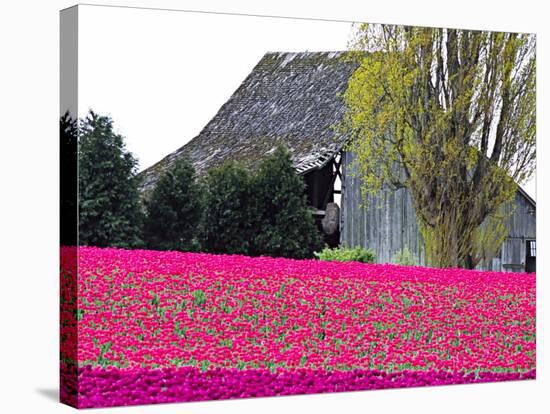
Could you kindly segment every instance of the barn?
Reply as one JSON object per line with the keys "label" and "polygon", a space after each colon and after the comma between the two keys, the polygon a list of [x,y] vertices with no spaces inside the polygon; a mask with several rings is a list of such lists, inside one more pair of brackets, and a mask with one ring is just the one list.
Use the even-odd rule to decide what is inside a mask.
{"label": "barn", "polygon": [[[238,161],[252,170],[280,144],[286,145],[292,153],[295,169],[305,179],[308,201],[320,222],[328,213],[338,216],[339,229],[326,239],[332,245],[360,246],[373,249],[379,263],[389,262],[395,253],[406,248],[415,254],[421,264],[425,264],[424,250],[410,194],[406,188],[396,190],[384,189],[363,203],[360,188],[361,182],[353,173],[353,153],[344,150],[347,136],[336,129],[346,111],[340,96],[356,66],[351,60],[343,59],[345,52],[302,52],[298,53],[266,53],[229,99],[199,134],[186,144],[141,173],[141,190],[146,193],[153,188],[160,174],[176,159],[185,155],[193,164],[199,175],[203,175],[210,169],[230,160]],[[509,223],[509,234],[496,257],[489,263],[480,264],[481,269],[501,271],[536,271],[536,202],[518,186],[515,204]]]}

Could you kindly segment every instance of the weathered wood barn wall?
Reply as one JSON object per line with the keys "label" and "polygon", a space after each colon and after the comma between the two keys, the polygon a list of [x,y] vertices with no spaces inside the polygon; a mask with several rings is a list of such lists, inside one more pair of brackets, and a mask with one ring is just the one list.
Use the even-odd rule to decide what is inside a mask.
{"label": "weathered wood barn wall", "polygon": [[360,246],[374,250],[378,263],[389,263],[396,252],[407,248],[420,260],[420,264],[424,264],[424,252],[422,238],[419,231],[413,206],[409,191],[404,188],[397,190],[381,190],[377,195],[367,195],[366,200],[361,193],[361,179],[354,174],[353,162],[354,158],[352,153],[345,151],[342,155],[342,164],[343,174],[341,206],[341,244],[352,247]]}
{"label": "weathered wood barn wall", "polygon": [[[378,263],[391,262],[392,258],[398,251],[408,248],[418,259],[421,266],[426,264],[423,242],[418,226],[411,196],[408,190],[404,188],[396,190],[385,189],[374,195],[368,195],[365,200],[360,192],[361,181],[354,173],[353,154],[345,151],[342,155],[343,174],[341,208],[341,244],[352,247],[360,246],[374,250]],[[508,206],[506,211],[514,210],[508,223],[509,233],[496,257],[489,263],[483,263],[478,268],[483,270],[506,271],[525,271],[529,244],[536,240],[536,206],[534,201],[520,189],[516,195],[514,206]]]}
{"label": "weathered wood barn wall", "polygon": [[[534,244],[536,240],[536,205],[532,199],[522,191],[518,191],[515,198],[514,211],[509,221],[509,234],[504,242],[499,255],[493,259],[492,263],[487,266],[488,270],[521,271],[525,270],[527,264],[529,253],[536,254],[536,245]],[[508,212],[512,206],[508,206],[507,208]],[[527,252],[528,248],[533,252]]]}

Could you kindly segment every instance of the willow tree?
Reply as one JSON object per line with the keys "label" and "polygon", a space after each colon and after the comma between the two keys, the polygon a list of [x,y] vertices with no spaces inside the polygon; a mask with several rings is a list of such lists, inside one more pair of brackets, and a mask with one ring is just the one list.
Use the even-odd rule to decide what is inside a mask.
{"label": "willow tree", "polygon": [[506,33],[364,24],[357,26],[351,54],[359,66],[350,79],[344,98],[348,109],[342,126],[351,137],[348,148],[356,153],[356,171],[362,179],[362,192],[377,193],[381,188],[406,186],[410,191],[425,244],[427,258],[431,265],[441,267],[472,267],[498,250],[506,234],[505,217],[501,213],[503,204],[512,201],[518,185],[531,177],[535,167],[535,36],[526,34]]}

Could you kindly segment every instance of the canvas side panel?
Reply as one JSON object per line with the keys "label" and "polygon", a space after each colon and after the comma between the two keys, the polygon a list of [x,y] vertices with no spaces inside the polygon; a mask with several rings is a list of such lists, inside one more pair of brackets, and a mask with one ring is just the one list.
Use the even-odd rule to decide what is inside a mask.
{"label": "canvas side panel", "polygon": [[78,387],[77,364],[78,338],[77,325],[78,313],[77,302],[78,248],[78,175],[77,152],[78,138],[78,127],[77,123],[78,109],[78,6],[60,11],[60,140],[59,144],[60,154],[60,401],[74,407],[78,407]]}

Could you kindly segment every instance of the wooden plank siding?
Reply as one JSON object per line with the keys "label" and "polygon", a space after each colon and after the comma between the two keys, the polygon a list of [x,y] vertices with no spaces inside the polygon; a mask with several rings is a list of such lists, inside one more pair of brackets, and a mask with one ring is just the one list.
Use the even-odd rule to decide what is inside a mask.
{"label": "wooden plank siding", "polygon": [[376,252],[377,261],[381,263],[390,262],[394,254],[406,247],[423,261],[424,255],[422,238],[419,232],[410,194],[407,189],[391,190],[383,190],[376,195],[368,195],[365,201],[362,196],[360,186],[362,181],[354,175],[352,165],[353,157],[351,153],[344,151],[342,168],[344,179],[342,185],[341,244],[352,247],[359,246],[372,249]]}
{"label": "wooden plank siding", "polygon": [[[359,246],[372,249],[376,253],[377,263],[389,263],[395,253],[407,247],[418,258],[421,265],[425,265],[424,245],[418,226],[410,192],[406,188],[395,190],[385,189],[374,195],[368,195],[364,201],[360,189],[361,181],[353,172],[353,154],[344,151],[342,164],[343,174],[341,208],[341,244],[350,247]],[[481,264],[479,268],[485,270],[518,270],[518,266],[525,266],[526,240],[535,239],[535,205],[518,191],[515,204],[515,210],[509,222],[510,232],[499,253],[490,263]]]}
{"label": "wooden plank siding", "polygon": [[[536,240],[536,206],[521,193],[518,192],[515,198],[514,211],[508,223],[509,229],[509,236],[504,242],[499,255],[488,265],[483,266],[488,270],[496,270],[511,271],[524,270],[525,266],[526,252],[526,245],[528,240]],[[508,213],[512,206],[506,206]]]}

